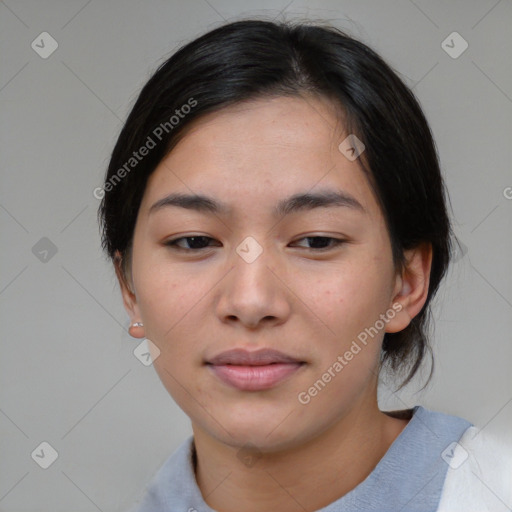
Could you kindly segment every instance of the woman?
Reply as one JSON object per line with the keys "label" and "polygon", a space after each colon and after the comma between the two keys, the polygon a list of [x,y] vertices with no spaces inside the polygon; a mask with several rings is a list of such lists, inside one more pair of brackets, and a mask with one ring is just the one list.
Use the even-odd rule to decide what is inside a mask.
{"label": "woman", "polygon": [[[426,335],[429,306],[449,263],[451,230],[446,208],[444,186],[430,129],[415,97],[383,60],[366,46],[333,28],[248,20],[225,25],[193,41],[172,55],[145,85],[117,141],[106,176],[101,210],[103,245],[115,266],[134,338],[147,338],[155,369],[171,396],[191,419],[193,434],[166,462],[154,478],[136,511],[208,511],[487,510],[509,505],[510,460],[490,450],[489,440],[466,420],[418,407],[401,411],[380,411],[377,400],[378,373],[387,367],[404,385],[413,378],[430,349]],[[490,452],[495,465],[481,474]]]}

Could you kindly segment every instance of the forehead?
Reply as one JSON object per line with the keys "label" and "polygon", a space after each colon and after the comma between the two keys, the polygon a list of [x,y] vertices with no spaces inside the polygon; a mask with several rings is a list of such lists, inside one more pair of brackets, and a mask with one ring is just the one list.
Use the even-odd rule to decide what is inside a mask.
{"label": "forehead", "polygon": [[274,210],[279,199],[308,191],[329,189],[343,192],[353,197],[367,210],[378,209],[367,179],[358,162],[347,159],[338,147],[347,135],[338,113],[331,103],[317,98],[280,97],[255,100],[236,105],[202,116],[189,127],[180,141],[158,166],[149,179],[141,208],[148,210],[157,201],[171,193],[198,194],[216,197],[234,212],[271,203]]}

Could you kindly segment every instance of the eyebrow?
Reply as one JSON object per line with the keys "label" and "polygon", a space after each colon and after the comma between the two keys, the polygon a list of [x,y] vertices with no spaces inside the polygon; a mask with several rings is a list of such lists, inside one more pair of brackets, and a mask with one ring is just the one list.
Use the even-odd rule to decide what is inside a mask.
{"label": "eyebrow", "polygon": [[[313,192],[298,193],[280,201],[273,209],[273,216],[279,217],[302,211],[309,211],[317,208],[336,207],[347,207],[365,213],[364,206],[351,195],[346,192],[327,189],[312,193]],[[232,212],[232,208],[225,203],[204,195],[198,194],[171,193],[165,197],[155,202],[149,209],[149,214],[168,207],[178,207],[186,209],[193,210],[203,213],[208,213],[229,216]]]}

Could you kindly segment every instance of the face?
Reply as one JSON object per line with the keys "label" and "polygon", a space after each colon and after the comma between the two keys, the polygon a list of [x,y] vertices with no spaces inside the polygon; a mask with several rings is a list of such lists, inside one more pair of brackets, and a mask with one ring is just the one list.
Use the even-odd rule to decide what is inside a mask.
{"label": "face", "polygon": [[[151,175],[139,211],[134,233],[131,273],[133,291],[131,313],[144,323],[145,335],[161,352],[153,364],[166,389],[198,428],[228,445],[239,446],[249,442],[269,451],[309,440],[333,425],[363,401],[376,396],[376,376],[384,331],[393,331],[398,314],[396,299],[401,285],[394,268],[390,242],[383,215],[357,159],[351,162],[337,147],[347,137],[330,104],[319,99],[277,98],[256,100],[201,117]],[[208,196],[212,202],[172,201],[172,194]],[[217,355],[238,348],[254,354],[222,358]],[[263,348],[281,352],[282,357],[273,353],[250,359]],[[295,197],[305,194],[315,195],[316,199]]]}

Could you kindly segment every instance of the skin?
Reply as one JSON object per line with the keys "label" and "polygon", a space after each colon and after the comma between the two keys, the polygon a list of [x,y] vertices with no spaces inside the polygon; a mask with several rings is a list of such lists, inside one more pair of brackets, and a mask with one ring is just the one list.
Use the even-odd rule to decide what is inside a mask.
{"label": "skin", "polygon": [[[191,420],[197,454],[196,480],[207,504],[220,512],[317,510],[338,499],[365,479],[409,421],[395,418],[380,411],[377,402],[377,376],[383,333],[404,330],[426,301],[431,261],[431,247],[423,245],[406,253],[407,266],[398,272],[393,263],[389,236],[380,207],[357,160],[349,161],[337,148],[346,136],[331,103],[312,97],[279,97],[240,104],[201,117],[151,175],[140,207],[134,233],[130,276],[125,277],[117,265],[124,303],[132,322],[144,322],[144,327],[131,329],[132,336],[149,339],[161,350],[153,365],[167,390]],[[242,391],[222,383],[203,363],[210,357],[236,347],[252,350],[271,347],[306,362],[299,371],[270,390]],[[276,202],[298,192],[316,191],[323,188],[341,190],[353,196],[364,208],[337,207],[319,208],[276,218],[271,215]],[[402,309],[306,406],[298,401],[298,393],[308,390],[366,328],[371,326],[395,304],[400,304]],[[230,204],[233,213],[225,216],[168,206],[150,214],[150,206],[172,192],[201,193]],[[193,235],[212,237],[209,248],[186,252],[164,245],[167,240]],[[264,252],[249,264],[235,250],[248,235],[256,239]],[[346,240],[342,245],[316,251],[305,236],[326,236]],[[242,463],[239,450],[245,446],[243,453],[253,453],[255,464]],[[184,248],[195,247],[184,240],[179,243]]]}

